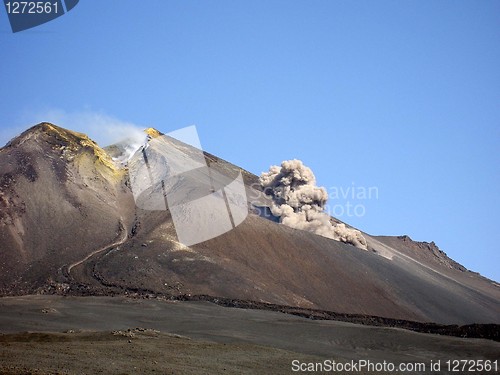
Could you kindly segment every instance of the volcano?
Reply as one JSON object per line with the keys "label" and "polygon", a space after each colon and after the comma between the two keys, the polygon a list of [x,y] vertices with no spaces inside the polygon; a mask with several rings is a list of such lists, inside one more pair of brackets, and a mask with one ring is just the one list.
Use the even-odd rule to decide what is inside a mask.
{"label": "volcano", "polygon": [[[102,148],[85,135],[43,122],[27,130],[0,150],[0,295],[7,296],[30,294],[160,296],[167,299],[198,299],[232,301],[263,306],[283,306],[304,311],[324,311],[409,321],[445,324],[500,324],[500,286],[452,260],[432,242],[417,242],[406,236],[393,237],[364,234],[367,250],[280,224],[267,215],[262,215],[269,203],[258,182],[258,176],[206,152],[202,154],[208,167],[223,174],[234,176],[241,173],[250,203],[246,219],[232,230],[209,240],[189,246],[179,243],[170,210],[144,210],[135,204],[127,166],[120,157],[125,146],[119,144]],[[167,146],[175,149],[192,147],[170,139]],[[160,135],[158,131],[149,128],[149,140]]]}

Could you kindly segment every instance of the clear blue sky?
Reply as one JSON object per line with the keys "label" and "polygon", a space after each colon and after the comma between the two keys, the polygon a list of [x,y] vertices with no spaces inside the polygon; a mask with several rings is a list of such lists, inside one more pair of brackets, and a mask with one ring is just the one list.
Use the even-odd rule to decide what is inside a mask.
{"label": "clear blue sky", "polygon": [[[363,204],[364,217],[342,215],[341,219],[371,234],[408,235],[417,240],[434,241],[452,258],[490,278],[500,280],[500,234],[498,214],[500,207],[500,1],[294,1],[168,1],[90,0],[81,2],[68,14],[36,28],[12,35],[4,7],[0,11],[0,139],[3,143],[20,129],[44,118],[43,114],[58,111],[77,121],[78,113],[97,113],[142,126],[153,126],[165,132],[193,124],[197,126],[204,149],[258,174],[285,159],[300,158],[315,171],[319,184],[329,188],[378,187],[378,199],[346,199],[353,205]],[[346,200],[329,203],[345,208]]]}

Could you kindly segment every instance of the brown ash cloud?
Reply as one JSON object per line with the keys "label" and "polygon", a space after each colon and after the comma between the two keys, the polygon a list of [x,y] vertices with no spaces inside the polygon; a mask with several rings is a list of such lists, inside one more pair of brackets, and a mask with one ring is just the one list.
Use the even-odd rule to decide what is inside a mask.
{"label": "brown ash cloud", "polygon": [[290,227],[311,232],[329,238],[351,244],[362,249],[367,249],[366,241],[360,231],[346,227],[345,224],[333,224],[330,217],[324,210],[328,198],[328,194],[325,188],[316,186],[316,179],[311,169],[306,166],[299,160],[282,161],[281,166],[271,166],[268,172],[261,173],[260,182],[265,194],[272,197],[272,204],[270,208],[273,215],[279,217],[281,223]]}

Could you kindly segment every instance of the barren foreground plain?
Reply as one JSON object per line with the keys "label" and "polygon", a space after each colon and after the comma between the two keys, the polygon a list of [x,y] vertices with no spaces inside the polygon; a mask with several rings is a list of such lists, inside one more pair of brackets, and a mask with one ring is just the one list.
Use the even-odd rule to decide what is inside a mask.
{"label": "barren foreground plain", "polygon": [[492,340],[464,338],[419,333],[397,328],[377,327],[330,320],[315,320],[272,311],[224,307],[208,302],[187,302],[116,297],[23,296],[0,298],[0,374],[187,374],[283,374],[292,373],[292,361],[297,360],[302,363],[321,362],[326,359],[344,363],[361,359],[378,363],[425,363],[428,370],[430,361],[444,361],[456,359],[497,360],[500,353],[500,343]]}

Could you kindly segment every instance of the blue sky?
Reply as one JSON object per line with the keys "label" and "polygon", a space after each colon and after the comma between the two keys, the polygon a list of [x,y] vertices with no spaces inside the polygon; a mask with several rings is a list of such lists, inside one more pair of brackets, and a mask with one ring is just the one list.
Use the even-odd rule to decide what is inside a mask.
{"label": "blue sky", "polygon": [[68,14],[36,28],[12,34],[4,8],[0,12],[0,141],[4,143],[23,128],[59,113],[64,126],[91,133],[100,142],[106,141],[94,124],[85,125],[85,119],[94,118],[154,127],[166,132],[193,124],[197,127],[204,149],[258,174],[285,159],[298,158],[313,169],[321,186],[340,189],[377,187],[378,196],[367,199],[342,199],[329,204],[345,210],[347,203],[364,207],[364,215],[342,214],[339,218],[371,234],[410,235],[414,240],[435,241],[442,250],[468,268],[500,281],[499,187],[500,183],[500,1],[489,1],[169,1],[83,0]]}

